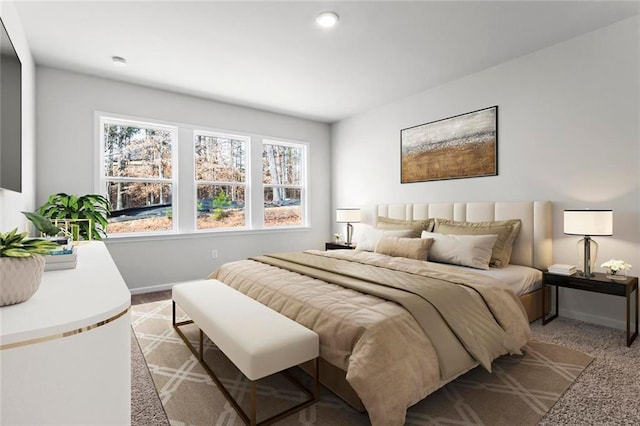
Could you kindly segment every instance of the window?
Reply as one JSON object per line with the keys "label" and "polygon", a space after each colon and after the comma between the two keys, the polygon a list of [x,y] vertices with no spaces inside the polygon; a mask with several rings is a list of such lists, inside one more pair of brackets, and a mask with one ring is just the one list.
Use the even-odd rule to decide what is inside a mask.
{"label": "window", "polygon": [[113,210],[106,230],[109,237],[180,233],[242,231],[306,226],[308,222],[307,189],[307,143],[270,139],[259,136],[184,124],[158,122],[150,119],[95,112],[96,136],[100,148],[96,150],[96,168],[95,191],[107,197]]}
{"label": "window", "polygon": [[101,187],[112,205],[112,212],[107,229],[108,234],[169,231],[174,229],[174,212],[173,195],[175,191],[174,178],[174,168],[176,131],[173,127],[102,117],[100,121],[102,147],[101,164]]}
{"label": "window", "polygon": [[247,224],[246,204],[247,186],[247,147],[250,143],[249,138],[237,136],[203,132],[197,131],[195,135],[195,164],[194,168],[197,194],[196,207],[197,214],[196,229],[227,228],[244,228]]}
{"label": "window", "polygon": [[264,227],[305,225],[305,195],[306,185],[305,181],[306,145],[265,140],[263,144],[263,167]]}

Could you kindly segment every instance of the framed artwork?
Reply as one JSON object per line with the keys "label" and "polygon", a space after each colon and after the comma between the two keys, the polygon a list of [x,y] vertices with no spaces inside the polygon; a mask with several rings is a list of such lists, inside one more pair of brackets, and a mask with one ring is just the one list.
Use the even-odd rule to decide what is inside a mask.
{"label": "framed artwork", "polygon": [[497,175],[497,131],[498,105],[487,108],[443,119],[401,130],[401,183],[406,183]]}

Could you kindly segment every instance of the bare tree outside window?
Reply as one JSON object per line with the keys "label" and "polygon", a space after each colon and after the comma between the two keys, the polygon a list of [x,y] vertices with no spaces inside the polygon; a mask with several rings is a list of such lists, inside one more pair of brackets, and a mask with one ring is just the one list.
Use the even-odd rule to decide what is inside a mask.
{"label": "bare tree outside window", "polygon": [[264,222],[264,227],[280,226],[303,225],[304,219],[303,208],[304,178],[303,174],[305,161],[304,159],[305,151],[304,145],[285,143],[279,143],[275,141],[265,141],[263,145],[263,176],[264,198],[264,209],[265,213]]}
{"label": "bare tree outside window", "polygon": [[173,229],[172,181],[173,177],[172,162],[172,147],[175,136],[175,129],[160,127],[154,128],[141,123],[103,119],[102,124],[104,176],[106,194],[113,208],[107,229],[107,234],[137,232],[164,231]]}
{"label": "bare tree outside window", "polygon": [[[280,227],[298,227],[307,225],[307,143],[278,140],[256,135],[240,135],[214,130],[205,130],[182,124],[162,123],[152,119],[96,114],[100,149],[96,192],[106,196],[113,208],[107,228],[108,236],[136,234],[159,234],[201,231],[261,229]],[[192,176],[193,181],[178,181],[178,154],[182,158],[180,166],[181,176]],[[178,133],[183,139],[178,143]],[[257,169],[251,170],[253,164]]]}
{"label": "bare tree outside window", "polygon": [[240,136],[220,135],[212,133],[196,132],[195,137],[195,176],[197,192],[196,208],[197,216],[196,224],[198,229],[225,228],[246,227],[245,199],[247,171],[247,147],[248,139]]}

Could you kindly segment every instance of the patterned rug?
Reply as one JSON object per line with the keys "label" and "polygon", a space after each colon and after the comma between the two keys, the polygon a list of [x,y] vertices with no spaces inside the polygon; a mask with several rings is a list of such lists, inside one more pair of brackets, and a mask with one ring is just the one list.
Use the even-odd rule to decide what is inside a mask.
{"label": "patterned rug", "polygon": [[[584,353],[553,344],[531,341],[525,348],[525,356],[504,356],[494,362],[493,375],[477,367],[410,408],[407,413],[406,425],[535,425],[563,394],[593,359]],[[171,300],[132,306],[132,324],[164,407],[172,425],[243,425],[241,420],[171,326]],[[368,415],[356,411],[323,387],[318,403],[279,422],[283,425],[368,425]],[[300,391],[281,375],[274,375],[258,382],[258,420],[305,399]],[[243,408],[248,409],[248,383],[241,374],[212,343],[206,340],[204,356]],[[190,326],[182,328],[193,343],[197,342],[197,327]],[[293,368],[292,372],[305,381],[307,375]]]}

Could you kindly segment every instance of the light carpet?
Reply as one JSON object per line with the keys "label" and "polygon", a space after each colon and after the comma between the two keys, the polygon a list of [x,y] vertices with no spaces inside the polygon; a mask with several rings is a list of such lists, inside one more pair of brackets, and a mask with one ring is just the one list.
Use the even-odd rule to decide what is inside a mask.
{"label": "light carpet", "polygon": [[543,327],[538,320],[531,326],[534,338],[586,352],[595,358],[575,382],[539,423],[542,426],[571,425],[581,426],[592,425],[640,425],[640,340],[636,340],[630,348],[626,346],[625,331],[564,318],[558,318]]}
{"label": "light carpet", "polygon": [[169,426],[169,422],[149,371],[133,330],[132,329],[131,345],[131,426]]}
{"label": "light carpet", "polygon": [[[493,375],[477,367],[409,409],[407,415],[407,424],[504,425],[534,425],[540,421],[593,359],[584,353],[554,344],[532,341],[526,347],[524,356],[505,356],[495,361]],[[171,326],[171,300],[132,306],[132,325],[163,404],[172,425],[241,425],[242,422]],[[280,422],[284,425],[365,425],[369,423],[367,415],[357,412],[323,387],[320,402]],[[302,400],[305,396],[280,375],[275,375],[258,382],[258,400],[259,418],[265,418],[273,412]],[[241,404],[248,402],[248,384],[241,374],[217,349],[213,344],[207,341],[205,355],[209,363]],[[184,330],[195,344],[197,338],[197,328],[193,326]],[[295,368],[294,373],[305,376]]]}

